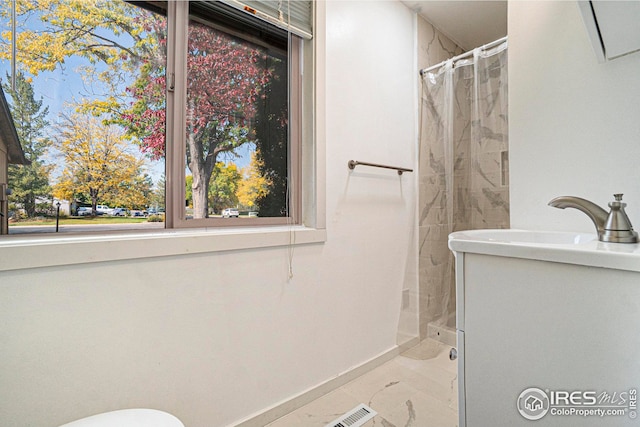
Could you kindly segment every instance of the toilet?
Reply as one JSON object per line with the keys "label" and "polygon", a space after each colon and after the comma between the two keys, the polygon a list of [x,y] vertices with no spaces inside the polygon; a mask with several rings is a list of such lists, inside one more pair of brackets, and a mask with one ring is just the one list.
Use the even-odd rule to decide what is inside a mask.
{"label": "toilet", "polygon": [[174,416],[162,411],[151,409],[141,409],[132,409],[118,410],[99,414],[80,419],[60,426],[61,427],[184,427],[184,424]]}

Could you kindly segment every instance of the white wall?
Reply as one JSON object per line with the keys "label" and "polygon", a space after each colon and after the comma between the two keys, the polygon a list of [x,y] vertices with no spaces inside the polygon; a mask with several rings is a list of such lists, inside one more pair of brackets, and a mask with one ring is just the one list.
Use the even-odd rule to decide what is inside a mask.
{"label": "white wall", "polygon": [[[349,158],[416,168],[416,115],[415,16],[399,1],[358,3],[351,1],[326,3],[326,64],[318,65],[326,71],[326,171],[327,243],[296,246],[293,256],[294,279],[288,280],[288,249],[284,247],[206,253],[13,270],[0,272],[0,425],[13,426],[50,427],[101,411],[133,407],[150,407],[172,412],[189,427],[214,427],[228,425],[305,391],[395,347],[401,315],[401,289],[416,286],[416,175],[361,167],[350,173],[347,168]],[[79,250],[98,253],[114,247],[110,242],[78,245]],[[9,266],[13,261],[8,250],[0,265]]]}
{"label": "white wall", "polygon": [[636,229],[640,227],[640,91],[640,52],[602,64],[597,63],[576,2],[572,1],[509,1],[509,63],[511,223],[512,228],[521,228],[596,232],[586,215],[573,209],[559,210],[547,206],[548,201],[558,195],[577,195],[593,201],[608,210],[607,203],[613,199],[612,193],[624,193],[629,216]]}

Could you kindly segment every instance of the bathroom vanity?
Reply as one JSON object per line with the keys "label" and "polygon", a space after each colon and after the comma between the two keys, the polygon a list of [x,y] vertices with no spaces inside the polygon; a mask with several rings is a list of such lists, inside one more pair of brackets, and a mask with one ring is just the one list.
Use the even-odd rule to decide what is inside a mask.
{"label": "bathroom vanity", "polygon": [[457,334],[460,427],[512,426],[637,426],[636,393],[640,386],[640,244],[599,243],[596,235],[572,233],[507,230],[475,230],[450,234],[449,246],[456,256]]}

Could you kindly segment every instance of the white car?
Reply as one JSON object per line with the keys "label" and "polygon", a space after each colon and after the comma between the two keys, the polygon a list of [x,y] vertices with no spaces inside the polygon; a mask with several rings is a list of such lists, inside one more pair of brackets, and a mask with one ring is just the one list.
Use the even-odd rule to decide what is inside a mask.
{"label": "white car", "polygon": [[227,208],[222,211],[222,217],[225,218],[235,217],[239,217],[239,213],[237,209],[231,208]]}
{"label": "white car", "polygon": [[92,215],[92,208],[90,207],[79,207],[77,210],[77,215],[80,216],[88,216]]}
{"label": "white car", "polygon": [[114,209],[107,207],[109,206],[103,205],[97,205],[96,208],[97,214],[100,215],[111,215]]}
{"label": "white car", "polygon": [[111,215],[113,216],[117,216],[124,217],[128,215],[126,209],[122,208],[114,208],[112,211]]}

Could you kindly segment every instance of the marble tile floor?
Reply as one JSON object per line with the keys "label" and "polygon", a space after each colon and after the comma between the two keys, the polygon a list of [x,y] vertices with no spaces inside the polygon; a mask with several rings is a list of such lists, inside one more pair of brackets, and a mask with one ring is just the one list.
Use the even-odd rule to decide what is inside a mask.
{"label": "marble tile floor", "polygon": [[450,346],[431,339],[426,339],[416,346],[386,363],[303,407],[271,423],[267,427],[324,427],[362,402],[376,411],[378,415],[364,424],[363,427],[457,427],[457,362],[449,360]]}

